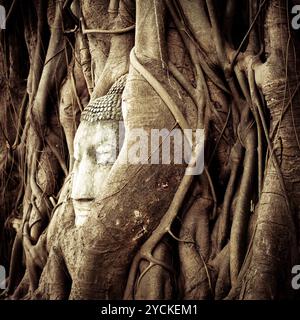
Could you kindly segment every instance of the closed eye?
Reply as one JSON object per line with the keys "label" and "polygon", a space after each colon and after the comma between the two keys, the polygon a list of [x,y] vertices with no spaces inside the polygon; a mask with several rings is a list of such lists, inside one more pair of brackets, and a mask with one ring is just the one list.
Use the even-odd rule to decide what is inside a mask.
{"label": "closed eye", "polygon": [[115,162],[116,158],[116,147],[114,144],[106,142],[103,144],[102,144],[96,148],[96,160],[97,164],[102,165],[107,165],[111,164],[111,165]]}

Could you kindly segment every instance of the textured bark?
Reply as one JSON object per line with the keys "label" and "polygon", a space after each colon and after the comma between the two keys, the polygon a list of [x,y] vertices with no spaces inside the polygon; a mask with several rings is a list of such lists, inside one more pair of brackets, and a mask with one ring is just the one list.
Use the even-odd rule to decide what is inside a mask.
{"label": "textured bark", "polygon": [[[10,266],[8,287],[4,295],[12,299],[267,299],[294,298],[297,294],[291,287],[292,266],[299,264],[300,184],[300,151],[299,34],[291,29],[291,6],[298,1],[272,0],[215,1],[211,0],[120,0],[26,1],[0,0],[9,13],[6,30],[0,32],[0,209],[0,265]],[[110,88],[124,75],[128,77],[122,96],[122,110],[125,128],[125,140],[117,159],[107,170],[108,176],[100,180],[96,189],[99,194],[88,199],[73,196],[79,162],[74,141],[82,110],[105,100],[107,111],[113,106],[107,101]],[[188,179],[185,173],[187,164],[150,164],[149,159],[137,164],[128,163],[128,156],[135,151],[136,141],[135,129],[143,129],[150,139],[151,129],[182,129],[186,127],[205,129],[205,166],[203,174]],[[90,149],[88,128],[82,142],[94,158],[95,172],[86,167],[85,191],[90,176],[94,183],[98,176],[97,142]],[[95,201],[85,223],[80,227],[74,222],[78,214],[76,200],[86,205]],[[104,127],[99,126],[99,140]]]}
{"label": "textured bark", "polygon": [[[261,78],[260,85],[270,112],[270,119],[271,133],[278,124],[278,130],[272,140],[274,156],[270,155],[267,166],[262,194],[258,208],[258,214],[252,252],[247,273],[244,278],[241,298],[250,299],[272,299],[282,297],[287,291],[291,290],[287,285],[291,280],[290,270],[299,260],[297,229],[299,218],[299,193],[299,146],[297,142],[299,134],[299,94],[296,95],[288,109],[281,118],[283,104],[288,103],[291,93],[295,91],[295,70],[298,70],[297,56],[293,53],[293,43],[288,43],[288,21],[286,17],[286,11],[285,2],[280,0],[270,2],[266,16],[266,49],[268,53],[268,60],[262,65],[257,67],[256,76]],[[284,186],[280,183],[280,179],[273,163],[276,156],[284,182]],[[295,51],[299,47],[296,43]]]}

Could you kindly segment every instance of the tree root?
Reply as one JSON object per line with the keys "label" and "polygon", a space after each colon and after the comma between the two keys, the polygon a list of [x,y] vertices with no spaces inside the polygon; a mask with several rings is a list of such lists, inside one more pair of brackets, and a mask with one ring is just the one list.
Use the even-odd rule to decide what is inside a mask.
{"label": "tree root", "polygon": [[[209,216],[213,205],[211,200],[200,196],[194,203],[190,209],[184,217],[180,233],[179,246],[179,252],[180,268],[181,272],[180,279],[182,283],[182,292],[181,294],[183,299],[205,299],[213,296],[210,275],[205,262],[208,260],[210,249],[209,245],[210,241],[209,236]],[[206,279],[199,282],[198,275],[201,273],[201,269],[206,270]]]}
{"label": "tree root", "polygon": [[228,245],[227,248],[226,253],[223,258],[223,259],[220,260],[220,264],[218,272],[218,276],[216,281],[215,290],[215,294],[214,296],[215,300],[220,300],[225,298],[229,292],[231,288],[230,266],[230,245]]}
{"label": "tree root", "polygon": [[137,276],[139,267],[141,260],[146,260],[155,265],[159,265],[167,269],[170,267],[161,261],[154,258],[153,253],[155,249],[164,236],[170,232],[171,226],[175,219],[186,195],[193,180],[193,176],[185,174],[177,190],[169,208],[161,220],[159,225],[154,231],[150,237],[141,247],[139,251],[136,255],[132,263],[131,269],[129,275],[127,284],[124,295],[124,299],[128,299],[132,297],[134,288],[135,280]]}
{"label": "tree root", "polygon": [[131,299],[154,300],[158,299],[161,300],[169,300],[174,298],[176,290],[175,283],[176,273],[172,266],[173,255],[172,252],[172,248],[170,244],[166,243],[167,240],[163,240],[165,241],[160,242],[154,250],[153,257],[159,261],[164,261],[165,263],[163,267],[161,265],[155,264],[151,262],[141,261],[140,266],[140,274],[137,280],[135,287],[135,291],[134,295]]}
{"label": "tree root", "polygon": [[218,218],[217,225],[218,223],[218,229],[216,243],[214,246],[217,249],[216,254],[222,250],[225,245],[227,240],[231,237],[229,236],[230,226],[230,210],[235,191],[235,187],[236,181],[238,174],[239,167],[242,160],[242,146],[238,140],[233,147],[230,155],[231,171],[225,194],[222,208],[222,212]]}
{"label": "tree root", "polygon": [[254,122],[247,124],[246,122],[246,127],[243,131],[243,136],[242,141],[246,149],[244,161],[244,171],[242,176],[239,194],[231,228],[230,243],[230,267],[231,281],[233,285],[236,283],[239,271],[242,265],[245,252],[245,245],[248,223],[249,221],[250,205],[251,196],[253,191],[253,178],[255,173],[256,157],[257,159],[256,148],[257,142],[256,131],[254,126]]}

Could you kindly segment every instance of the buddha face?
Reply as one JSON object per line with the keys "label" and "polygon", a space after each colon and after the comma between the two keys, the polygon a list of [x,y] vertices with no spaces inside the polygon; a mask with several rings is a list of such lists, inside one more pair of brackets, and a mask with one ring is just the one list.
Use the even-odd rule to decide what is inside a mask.
{"label": "buddha face", "polygon": [[71,195],[75,213],[75,225],[79,226],[83,225],[91,210],[91,205],[95,199],[100,193],[103,185],[118,155],[122,140],[118,137],[123,137],[124,131],[119,133],[119,126],[122,116],[121,96],[125,86],[127,75],[123,75],[114,83],[106,95],[93,100],[83,111],[81,115],[81,122],[76,133],[74,140],[74,158],[75,160],[73,170],[72,191]]}
{"label": "buddha face", "polygon": [[81,121],[75,136],[74,143],[74,155],[75,161],[73,170],[72,191],[71,195],[75,213],[75,224],[77,227],[83,225],[91,209],[91,205],[96,197],[100,192],[102,186],[109,172],[117,157],[119,149],[118,145],[119,135],[119,121],[104,120],[95,122]]}

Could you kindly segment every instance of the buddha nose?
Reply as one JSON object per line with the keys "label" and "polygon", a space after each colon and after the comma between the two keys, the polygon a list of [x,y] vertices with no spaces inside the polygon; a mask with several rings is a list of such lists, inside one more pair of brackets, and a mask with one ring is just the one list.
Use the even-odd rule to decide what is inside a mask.
{"label": "buddha nose", "polygon": [[80,162],[76,161],[73,170],[73,175],[72,188],[71,197],[75,200],[89,201],[94,200],[95,196],[94,184],[95,166],[92,162],[88,157],[84,157]]}

